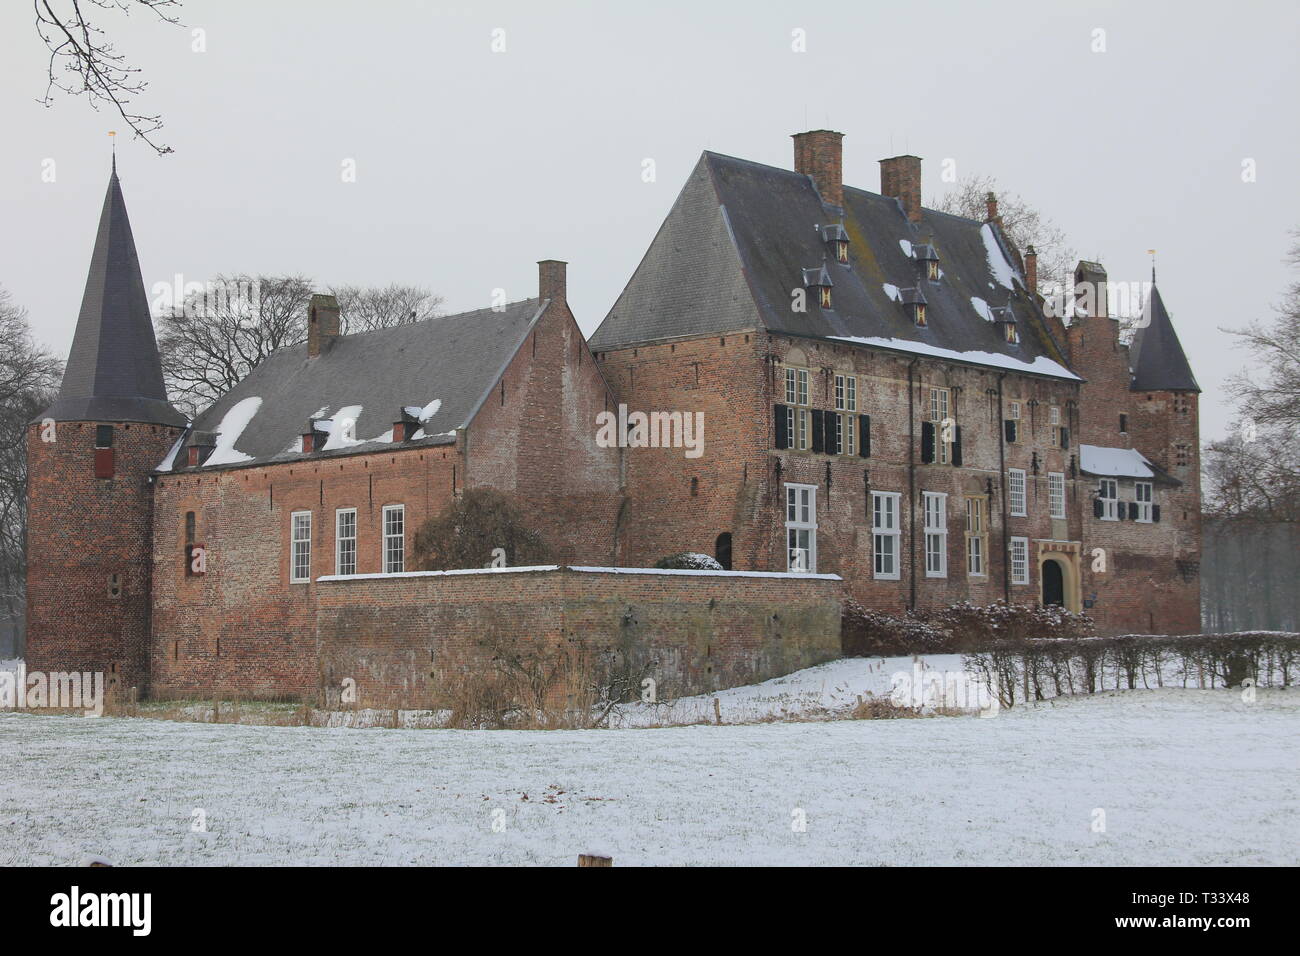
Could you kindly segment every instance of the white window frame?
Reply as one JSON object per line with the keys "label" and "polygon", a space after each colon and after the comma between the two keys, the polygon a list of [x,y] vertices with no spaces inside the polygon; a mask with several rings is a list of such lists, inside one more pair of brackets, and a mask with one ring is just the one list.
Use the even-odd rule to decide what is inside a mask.
{"label": "white window frame", "polygon": [[923,492],[924,537],[925,545],[925,577],[930,578],[947,578],[947,538],[948,534],[946,509],[947,493]]}
{"label": "white window frame", "polygon": [[1118,501],[1118,479],[1104,478],[1099,481],[1098,496],[1103,502],[1103,512],[1100,520],[1111,521],[1118,521],[1117,505]]}
{"label": "white window frame", "polygon": [[987,520],[988,502],[985,496],[971,496],[966,498],[966,521],[967,575],[975,577],[987,577],[988,558],[987,551]]}
{"label": "white window frame", "polygon": [[1063,519],[1067,517],[1066,504],[1066,489],[1064,473],[1056,473],[1048,472],[1049,510],[1050,517],[1057,519]]}
{"label": "white window frame", "polygon": [[1012,536],[1010,540],[1010,554],[1011,584],[1016,585],[1026,585],[1030,583],[1029,572],[1029,538]]}
{"label": "white window frame", "polygon": [[[403,573],[405,569],[405,509],[403,504],[384,506],[382,510],[381,527],[381,563],[382,573],[388,574]],[[392,533],[390,526],[390,515],[398,515],[401,523],[399,533]],[[390,547],[391,541],[400,541],[400,552]]]}
{"label": "white window frame", "polygon": [[1024,469],[1008,469],[1008,496],[1010,515],[1016,517],[1027,517],[1027,475]]}
{"label": "white window frame", "polygon": [[856,396],[856,387],[857,381],[855,376],[838,372],[835,376],[835,408],[839,411],[857,412]]}
{"label": "white window frame", "polygon": [[933,432],[935,445],[933,458],[935,463],[942,464],[948,464],[950,459],[950,451],[951,443],[943,439],[943,423],[951,418],[951,390],[946,387],[930,387],[930,419],[934,424]]}
{"label": "white window frame", "polygon": [[1060,407],[1054,405],[1049,407],[1049,443],[1051,447],[1060,447],[1060,424],[1061,418],[1060,411]]}
{"label": "white window frame", "polygon": [[836,454],[852,456],[856,454],[856,416],[843,412],[829,413],[836,415]]}
{"label": "white window frame", "polygon": [[806,451],[809,447],[810,417],[810,411],[806,408],[797,408],[795,417],[796,423],[796,433],[794,446],[797,450]]}
{"label": "white window frame", "polygon": [[[786,486],[785,517],[787,571],[794,573],[816,573],[816,532],[817,528],[816,505],[817,486],[787,482]],[[807,566],[799,567],[801,557]]]}
{"label": "white window frame", "polygon": [[[872,491],[872,561],[873,577],[878,580],[901,580],[901,555],[900,551],[901,533],[901,493]],[[893,570],[882,570],[883,559],[890,559]]]}
{"label": "white window frame", "polygon": [[[297,511],[291,513],[291,540],[289,574],[291,583],[311,583],[311,539],[312,511]],[[300,568],[305,569],[300,574]]]}
{"label": "white window frame", "polygon": [[1134,486],[1135,490],[1135,497],[1134,504],[1139,512],[1136,520],[1140,523],[1152,523],[1154,498],[1153,486],[1151,482],[1137,481]]}
{"label": "white window frame", "polygon": [[[335,531],[335,575],[357,574],[357,508],[341,508],[336,510]],[[346,569],[344,559],[344,544],[350,544],[349,552],[351,569]],[[351,535],[344,535],[344,517],[350,517]]]}

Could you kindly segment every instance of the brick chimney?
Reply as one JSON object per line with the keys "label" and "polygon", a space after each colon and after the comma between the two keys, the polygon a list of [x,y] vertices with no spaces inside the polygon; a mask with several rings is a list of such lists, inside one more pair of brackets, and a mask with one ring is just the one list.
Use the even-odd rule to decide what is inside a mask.
{"label": "brick chimney", "polygon": [[834,206],[843,207],[842,133],[828,130],[815,130],[793,135],[794,145],[794,168],[796,172],[810,176],[824,202]]}
{"label": "brick chimney", "polygon": [[991,223],[996,223],[1000,228],[1002,224],[998,209],[998,201],[995,193],[990,192],[986,194],[986,222]]}
{"label": "brick chimney", "polygon": [[1031,297],[1037,294],[1037,255],[1034,247],[1031,243],[1027,248],[1024,258],[1025,273],[1027,290]]}
{"label": "brick chimney", "polygon": [[902,155],[880,160],[881,174],[881,194],[898,199],[901,203],[908,220],[918,223],[921,219],[921,158],[911,155]]}
{"label": "brick chimney", "polygon": [[567,302],[567,262],[559,260],[539,260],[539,298],[562,302]]}
{"label": "brick chimney", "polygon": [[335,296],[326,294],[313,294],[310,301],[308,316],[308,357],[316,357],[328,349],[340,333],[340,310]]}

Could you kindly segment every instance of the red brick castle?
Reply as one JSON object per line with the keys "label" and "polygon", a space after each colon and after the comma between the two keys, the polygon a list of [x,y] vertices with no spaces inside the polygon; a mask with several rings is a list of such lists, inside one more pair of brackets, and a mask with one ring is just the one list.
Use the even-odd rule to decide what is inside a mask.
{"label": "red brick castle", "polygon": [[[565,263],[540,262],[538,298],[368,333],[342,335],[334,297],[313,296],[303,344],[278,350],[191,424],[168,402],[136,252],[116,171],[111,178],[60,398],[29,430],[28,669],[107,671],[111,682],[161,696],[235,694],[335,701],[341,681],[359,680],[373,699],[422,706],[456,670],[481,666],[483,634],[585,647],[637,673],[658,673],[678,690],[700,690],[771,676],[836,654],[840,593],[885,610],[998,600],[1055,603],[1093,614],[1103,631],[1192,632],[1199,624],[1198,387],[1155,287],[1131,343],[1098,295],[1067,323],[1042,308],[1033,250],[1012,247],[991,204],[984,223],[923,207],[919,158],[882,159],[879,194],[842,183],[841,134],[822,130],[796,135],[793,172],[705,152],[627,286],[588,343],[567,304]],[[414,530],[466,488],[492,486],[516,498],[554,547],[556,567],[414,574],[410,566]],[[639,570],[684,549],[715,555],[725,572],[663,574]],[[1104,291],[1105,270],[1083,262],[1078,285]],[[682,447],[693,421],[704,425],[697,449]]]}

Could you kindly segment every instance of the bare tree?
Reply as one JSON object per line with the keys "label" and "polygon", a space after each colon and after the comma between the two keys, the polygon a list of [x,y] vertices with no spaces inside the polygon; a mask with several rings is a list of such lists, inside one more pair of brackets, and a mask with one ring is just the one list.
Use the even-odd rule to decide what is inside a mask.
{"label": "bare tree", "polygon": [[221,276],[206,284],[204,291],[188,294],[183,302],[155,317],[164,375],[173,403],[192,417],[231,389],[276,349],[298,344],[306,338],[305,318],[313,287],[312,279],[302,276]]}
{"label": "bare tree", "polygon": [[[1252,356],[1262,367],[1262,371],[1241,372],[1230,380],[1229,389],[1243,415],[1258,426],[1278,425],[1288,429],[1293,436],[1300,434],[1300,279],[1291,283],[1277,307],[1274,319],[1268,324],[1256,322],[1240,330],[1223,330],[1238,338],[1241,344],[1251,350]],[[1286,260],[1293,268],[1300,268],[1300,229],[1292,232],[1294,239]]]}
{"label": "bare tree", "polygon": [[466,491],[447,505],[441,513],[426,520],[415,536],[414,557],[417,570],[439,570],[488,567],[492,564],[495,549],[503,550],[505,564],[513,567],[543,564],[550,558],[550,551],[542,536],[532,528],[516,505],[501,492],[490,488],[474,488]]}
{"label": "bare tree", "polygon": [[[158,310],[155,318],[164,374],[173,403],[192,417],[234,387],[275,350],[300,344],[306,339],[306,315],[315,284],[308,276],[219,275],[199,288],[188,292],[181,304]],[[371,331],[435,316],[443,298],[424,288],[394,284],[384,288],[341,287],[333,291],[340,302],[342,333]]]}
{"label": "bare tree", "polygon": [[61,363],[35,343],[30,333],[26,310],[16,304],[7,290],[0,288],[0,617],[10,617],[21,611],[24,604],[25,584],[27,459],[26,454],[27,424],[52,402],[61,373]]}
{"label": "bare tree", "polygon": [[91,22],[86,12],[89,8],[130,14],[133,10],[143,8],[167,24],[178,24],[180,20],[169,11],[180,6],[180,0],[71,0],[67,5],[55,0],[33,0],[37,31],[49,51],[47,90],[41,102],[51,107],[55,90],[76,96],[85,95],[94,109],[105,103],[114,108],[138,138],[142,139],[160,155],[172,152],[171,147],[154,142],[149,136],[163,127],[161,116],[135,113],[130,107],[135,98],[146,91],[148,84],[117,50],[103,29]]}
{"label": "bare tree", "polygon": [[344,334],[374,330],[436,317],[442,314],[443,297],[426,288],[393,283],[385,287],[339,286],[330,290],[336,297],[340,306],[342,330]]}
{"label": "bare tree", "polygon": [[986,175],[976,175],[959,182],[955,188],[941,197],[935,207],[940,211],[982,221],[987,217],[986,197],[992,192],[997,198],[999,214],[1004,232],[1022,254],[1032,245],[1038,256],[1038,290],[1045,295],[1055,286],[1062,288],[1069,286],[1077,254],[1069,244],[1065,232],[1020,196],[1000,190],[996,178]]}

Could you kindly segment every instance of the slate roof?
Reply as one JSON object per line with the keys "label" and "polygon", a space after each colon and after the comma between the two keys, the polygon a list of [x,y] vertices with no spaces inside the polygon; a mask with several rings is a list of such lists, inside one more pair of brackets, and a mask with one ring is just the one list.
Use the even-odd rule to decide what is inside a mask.
{"label": "slate roof", "polygon": [[1201,391],[1195,379],[1154,281],[1147,307],[1148,323],[1138,328],[1130,345],[1129,359],[1132,376],[1130,388],[1135,391]]}
{"label": "slate roof", "polygon": [[[642,262],[590,342],[596,351],[693,334],[752,328],[814,338],[871,338],[892,340],[891,348],[971,353],[974,364],[988,364],[979,353],[1037,365],[1040,372],[1057,362],[1062,376],[1071,377],[1059,348],[1051,339],[997,230],[973,220],[923,208],[920,222],[910,222],[896,199],[845,186],[842,224],[850,241],[847,265],[830,258],[822,229],[840,222],[840,209],[823,205],[810,177],[787,170],[705,151]],[[824,260],[833,282],[832,308],[823,310],[813,300],[803,314],[791,310],[791,291],[802,283],[804,270]],[[1008,306],[1021,331],[1021,343],[1008,344],[996,325],[983,317],[975,298],[988,308]],[[923,290],[928,326],[920,328],[887,287]],[[942,274],[939,282],[925,278],[925,261],[904,253],[900,239],[916,247],[933,246]],[[996,267],[990,264],[990,245],[1001,260]]]}
{"label": "slate roof", "polygon": [[78,320],[58,399],[42,416],[61,421],[123,421],[184,426],[188,419],[168,403],[149,306],[126,208],[114,162],[100,218]]}
{"label": "slate roof", "polygon": [[[381,451],[391,446],[391,427],[406,414],[423,409],[421,437],[401,443],[401,447],[454,443],[456,429],[467,425],[543,312],[549,300],[532,299],[508,304],[501,312],[485,309],[339,337],[314,359],[308,356],[306,343],[274,351],[234,388],[196,418],[192,432],[222,433],[223,420],[233,433],[233,451],[212,467],[302,459],[299,440],[312,420],[354,417],[356,443],[311,454],[312,460],[325,456]],[[186,461],[187,435],[160,470],[170,470],[172,463]],[[257,408],[245,426],[241,409]]]}

